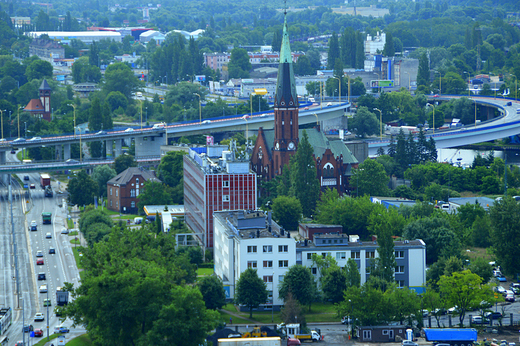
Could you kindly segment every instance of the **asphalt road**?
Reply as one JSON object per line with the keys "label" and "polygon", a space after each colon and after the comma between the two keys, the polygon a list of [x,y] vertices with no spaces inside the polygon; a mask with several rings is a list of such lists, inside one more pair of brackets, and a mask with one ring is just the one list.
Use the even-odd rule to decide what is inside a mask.
{"label": "asphalt road", "polygon": [[[0,272],[1,283],[0,292],[0,304],[13,308],[13,319],[12,324],[7,334],[11,341],[22,340],[22,320],[25,319],[25,325],[32,324],[36,328],[42,329],[45,337],[49,327],[49,335],[53,333],[54,327],[60,325],[61,321],[54,315],[53,310],[56,305],[56,287],[63,286],[63,282],[70,282],[77,286],[79,282],[79,273],[75,263],[69,236],[61,234],[62,228],[66,227],[67,209],[67,204],[61,202],[63,195],[55,193],[52,198],[45,198],[39,183],[39,173],[19,175],[23,183],[35,184],[36,188],[25,191],[13,181],[13,208],[14,230],[17,248],[17,255],[19,274],[19,282],[21,295],[18,308],[16,292],[15,273],[12,239],[12,232],[10,217],[0,217],[0,264],[3,268]],[[4,184],[1,188],[0,215],[6,216],[10,215],[10,204],[7,198],[8,189]],[[52,212],[52,224],[42,225],[42,212]],[[43,253],[44,265],[36,265],[36,253],[40,249]],[[34,316],[38,311],[45,315],[44,322],[34,322]],[[29,231],[28,227],[32,220],[36,221],[38,225],[38,231]],[[39,286],[47,283],[48,293],[39,293]],[[38,281],[36,275],[41,272],[46,274],[46,280]],[[43,302],[46,298],[50,299],[52,304],[49,308],[43,306]],[[8,154],[8,161],[16,161],[15,155]],[[51,247],[56,250],[56,254],[48,254]],[[23,175],[29,175],[29,181],[23,181]],[[54,191],[59,190],[56,182],[52,186]],[[25,338],[27,343],[30,334],[26,333]],[[47,233],[51,233],[51,239],[45,237]],[[35,342],[39,339],[33,339],[31,343]]]}

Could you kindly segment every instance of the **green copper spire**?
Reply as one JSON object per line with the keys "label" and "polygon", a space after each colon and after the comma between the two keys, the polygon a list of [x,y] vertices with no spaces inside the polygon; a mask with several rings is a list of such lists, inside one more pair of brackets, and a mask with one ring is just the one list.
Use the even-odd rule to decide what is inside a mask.
{"label": "green copper spire", "polygon": [[293,69],[292,58],[289,37],[287,27],[287,14],[285,10],[284,15],[284,21],[282,42],[280,52],[280,56],[276,91],[274,103],[274,107],[293,108],[298,106],[298,100],[296,91],[296,87]]}

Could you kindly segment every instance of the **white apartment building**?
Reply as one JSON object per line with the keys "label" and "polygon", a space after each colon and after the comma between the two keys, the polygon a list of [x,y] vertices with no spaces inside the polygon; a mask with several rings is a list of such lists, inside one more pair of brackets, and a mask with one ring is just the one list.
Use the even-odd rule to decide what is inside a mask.
{"label": "white apartment building", "polygon": [[236,284],[242,272],[249,268],[256,269],[260,278],[266,282],[269,293],[268,302],[260,306],[258,310],[270,310],[274,300],[274,309],[278,310],[283,303],[283,299],[278,296],[278,287],[288,269],[296,263],[296,241],[275,222],[270,220],[269,216],[262,211],[242,211],[220,211],[214,213],[214,252],[215,274],[222,279],[226,293],[226,298],[234,298]]}
{"label": "white apartment building", "polygon": [[366,41],[364,42],[365,54],[367,56],[372,55],[376,55],[377,51],[382,52],[384,48],[386,41],[386,34],[383,32],[377,32],[376,36],[367,35]]}

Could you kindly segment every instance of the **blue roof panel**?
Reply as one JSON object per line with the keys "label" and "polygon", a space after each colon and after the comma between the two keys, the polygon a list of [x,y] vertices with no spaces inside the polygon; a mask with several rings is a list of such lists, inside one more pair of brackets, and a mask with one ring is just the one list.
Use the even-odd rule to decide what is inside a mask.
{"label": "blue roof panel", "polygon": [[426,341],[437,342],[465,341],[470,341],[477,342],[477,330],[472,328],[463,329],[449,328],[440,329],[428,328],[424,328],[425,336]]}

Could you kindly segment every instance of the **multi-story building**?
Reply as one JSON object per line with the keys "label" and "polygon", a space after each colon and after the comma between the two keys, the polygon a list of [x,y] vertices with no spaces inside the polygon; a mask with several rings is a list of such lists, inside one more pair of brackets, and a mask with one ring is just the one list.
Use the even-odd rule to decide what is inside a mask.
{"label": "multi-story building", "polygon": [[107,182],[107,209],[123,213],[137,213],[138,209],[137,205],[140,193],[144,190],[144,182],[151,181],[160,182],[153,172],[139,167],[130,167]]}
{"label": "multi-story building", "polygon": [[[340,267],[345,267],[348,259],[350,258],[354,259],[358,266],[361,277],[362,284],[368,280],[372,263],[378,256],[378,245],[376,241],[361,241],[351,242],[347,234],[326,234],[314,235],[314,241],[304,241],[299,243],[296,250],[296,262],[305,266],[310,267],[313,274],[317,276],[317,268],[313,266],[312,255],[317,254],[323,256],[331,255],[337,262]],[[421,293],[426,282],[426,245],[421,239],[415,240],[395,241],[394,245],[396,264],[394,275],[395,280],[399,287],[408,287]]]}
{"label": "multi-story building", "polygon": [[278,287],[289,267],[296,264],[296,241],[267,215],[261,211],[222,211],[214,213],[214,250],[215,274],[222,279],[226,293],[226,298],[234,298],[236,284],[242,272],[249,268],[256,269],[259,276],[266,283],[269,294],[268,301],[260,306],[259,310],[271,309],[272,306],[276,311],[284,303],[278,294]]}
{"label": "multi-story building", "polygon": [[219,70],[221,73],[223,70],[223,66],[228,64],[230,56],[230,54],[226,53],[204,53],[204,62],[207,67],[209,67],[214,70]]}
{"label": "multi-story building", "polygon": [[65,50],[60,44],[56,42],[51,40],[41,39],[34,39],[31,43],[29,47],[29,55],[31,56],[35,55],[42,59],[48,60],[49,61],[53,61],[53,59],[65,58]]}
{"label": "multi-story building", "polygon": [[234,152],[227,151],[227,146],[209,145],[205,148],[199,148],[198,152],[191,148],[189,154],[184,156],[184,191],[185,221],[188,226],[197,236],[204,247],[213,248],[213,213],[217,211],[242,209],[253,210],[257,209],[257,175],[249,170],[249,161],[235,158]]}
{"label": "multi-story building", "polygon": [[[283,304],[283,299],[278,296],[278,288],[288,268],[296,264],[300,264],[310,268],[313,275],[318,276],[317,268],[312,260],[312,255],[317,254],[324,257],[330,255],[335,259],[340,267],[345,267],[349,258],[354,259],[359,268],[362,284],[368,280],[372,263],[378,256],[378,243],[373,241],[350,241],[348,235],[335,233],[314,235],[314,241],[306,240],[296,240],[297,233],[290,234],[284,231],[262,211],[235,210],[214,212],[214,250],[215,274],[223,280],[227,298],[234,298],[236,284],[242,272],[249,268],[256,269],[259,277],[266,282],[269,293],[268,302],[260,306],[259,310],[270,309],[273,302],[275,311]],[[396,264],[394,278],[399,287],[408,287],[422,293],[426,280],[426,245],[421,239],[410,241],[395,241],[394,246]]]}

